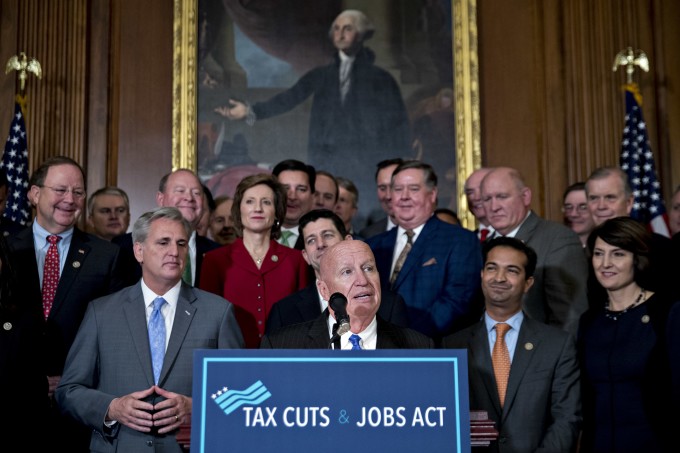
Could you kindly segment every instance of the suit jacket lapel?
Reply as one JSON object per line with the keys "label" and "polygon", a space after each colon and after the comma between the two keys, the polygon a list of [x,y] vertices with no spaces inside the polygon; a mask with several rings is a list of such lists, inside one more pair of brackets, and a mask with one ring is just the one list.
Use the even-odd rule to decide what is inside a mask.
{"label": "suit jacket lapel", "polygon": [[433,215],[426,223],[412,247],[396,280],[392,288],[393,289],[397,288],[410,272],[417,268],[422,262],[422,257],[430,237],[436,231],[438,219]]}
{"label": "suit jacket lapel", "polygon": [[520,384],[530,363],[535,356],[538,345],[540,341],[535,332],[526,314],[522,323],[517,343],[512,361],[511,370],[508,381],[505,400],[503,417],[506,417],[509,411],[512,406]]}
{"label": "suit jacket lapel", "polygon": [[529,215],[526,219],[522,224],[515,237],[522,240],[526,242],[533,236],[533,234],[539,223],[539,219],[532,210]]}
{"label": "suit jacket lapel", "polygon": [[42,308],[41,297],[42,291],[40,285],[40,279],[36,257],[35,247],[32,228],[28,227],[18,233],[14,238],[10,240],[13,257],[15,260],[15,269],[22,275],[18,275],[20,281],[26,285],[27,299],[31,301],[36,301]]}
{"label": "suit jacket lapel", "polygon": [[377,323],[377,334],[376,349],[399,349],[404,347],[402,339],[393,328],[393,327],[379,316],[376,315]]}
{"label": "suit jacket lapel", "polygon": [[328,329],[327,310],[321,316],[317,317],[313,323],[310,326],[308,333],[309,349],[329,349],[330,338]]}
{"label": "suit jacket lapel", "polygon": [[71,287],[77,278],[83,268],[86,259],[91,250],[91,247],[88,243],[89,239],[86,234],[74,227],[73,234],[62,273],[61,273],[51,313],[57,313],[69,294]]}
{"label": "suit jacket lapel", "polygon": [[124,311],[128,323],[129,333],[133,340],[138,357],[145,373],[150,386],[154,385],[154,379],[146,319],[146,314],[143,294],[141,288],[141,283],[138,283],[128,289],[128,298],[122,307]]}
{"label": "suit jacket lapel", "polygon": [[315,283],[312,284],[303,289],[298,297],[298,301],[295,305],[295,308],[301,316],[301,319],[312,319],[319,316],[322,312],[318,293]]}
{"label": "suit jacket lapel", "polygon": [[480,351],[471,358],[479,372],[479,375],[486,389],[486,395],[492,395],[491,402],[496,413],[496,419],[500,419],[502,411],[500,405],[500,401],[494,375],[493,366],[491,358],[490,347],[487,334],[485,321],[483,320],[477,324],[477,328],[474,330],[470,339],[470,346],[469,350],[471,355],[476,351]]}
{"label": "suit jacket lapel", "polygon": [[196,298],[192,288],[183,282],[180,290],[172,328],[159,380],[159,384],[163,382],[164,378],[174,362],[180,350],[195,314],[196,309],[193,304]]}

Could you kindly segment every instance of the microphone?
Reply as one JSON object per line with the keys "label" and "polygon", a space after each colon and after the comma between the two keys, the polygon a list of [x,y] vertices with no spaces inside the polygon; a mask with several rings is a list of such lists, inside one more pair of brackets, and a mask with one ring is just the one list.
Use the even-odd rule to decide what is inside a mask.
{"label": "microphone", "polygon": [[350,320],[346,310],[346,307],[348,303],[347,299],[342,293],[337,292],[332,294],[329,300],[329,306],[333,309],[338,327],[337,330],[331,339],[331,343],[350,330]]}

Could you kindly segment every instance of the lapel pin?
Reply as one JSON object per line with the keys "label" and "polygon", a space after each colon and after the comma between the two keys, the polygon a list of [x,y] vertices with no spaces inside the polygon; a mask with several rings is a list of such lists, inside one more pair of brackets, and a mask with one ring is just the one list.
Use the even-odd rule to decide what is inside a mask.
{"label": "lapel pin", "polygon": [[8,331],[12,329],[12,324],[9,322],[5,322],[3,325],[3,329],[7,331]]}
{"label": "lapel pin", "polygon": [[526,350],[531,351],[529,350],[533,350],[534,346],[532,343],[528,342],[524,344],[524,346]]}
{"label": "lapel pin", "polygon": [[277,255],[272,255],[271,259],[273,262],[277,262],[278,260],[279,259]]}
{"label": "lapel pin", "polygon": [[84,249],[80,249],[79,248],[78,253],[83,254],[85,254],[85,250]]}
{"label": "lapel pin", "polygon": [[72,264],[72,267],[76,269],[78,269],[81,265],[82,264],[78,261],[74,261]]}
{"label": "lapel pin", "polygon": [[650,322],[650,318],[649,315],[643,315],[641,319],[642,323],[646,323],[645,324]]}
{"label": "lapel pin", "polygon": [[189,311],[185,310],[185,313],[190,316],[191,314]]}

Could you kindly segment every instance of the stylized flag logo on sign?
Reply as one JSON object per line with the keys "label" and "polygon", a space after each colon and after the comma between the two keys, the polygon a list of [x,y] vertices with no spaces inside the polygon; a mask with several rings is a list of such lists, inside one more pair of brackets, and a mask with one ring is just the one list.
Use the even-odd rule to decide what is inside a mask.
{"label": "stylized flag logo on sign", "polygon": [[263,383],[259,380],[245,390],[230,390],[226,387],[212,395],[212,398],[219,407],[228,415],[243,405],[258,405],[272,396]]}

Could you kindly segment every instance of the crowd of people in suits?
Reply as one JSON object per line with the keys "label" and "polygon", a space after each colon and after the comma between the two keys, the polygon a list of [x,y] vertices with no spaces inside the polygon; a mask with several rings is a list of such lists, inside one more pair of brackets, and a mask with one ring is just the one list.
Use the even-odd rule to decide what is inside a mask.
{"label": "crowd of people in suits", "polygon": [[[378,81],[386,90],[399,92],[388,73],[373,65],[372,54],[362,44],[374,31],[361,12],[340,14],[329,33],[340,55],[333,64],[310,71],[288,93],[252,105],[232,99],[220,112],[225,117],[252,123],[286,112],[314,94],[310,142],[328,169],[346,168],[337,175],[295,159],[285,159],[268,171],[242,178],[234,193],[214,198],[192,169],[177,169],[160,179],[155,204],[130,226],[130,201],[122,188],[104,187],[87,196],[83,167],[72,158],[50,157],[35,169],[28,184],[28,197],[36,213],[27,228],[3,220],[0,241],[0,361],[2,451],[26,451],[22,427],[29,418],[42,432],[29,442],[31,450],[122,452],[183,451],[175,437],[180,425],[191,420],[193,351],[197,349],[267,348],[404,349],[454,348],[467,350],[471,409],[486,411],[500,433],[487,449],[498,452],[604,452],[673,451],[680,385],[680,290],[672,281],[679,271],[680,187],[674,194],[669,218],[674,239],[652,234],[630,217],[633,195],[625,173],[615,167],[602,167],[564,192],[564,223],[542,219],[532,208],[532,191],[516,168],[480,168],[464,181],[468,206],[479,226],[474,232],[460,225],[456,213],[439,206],[439,181],[434,167],[424,161],[390,158],[378,161],[373,178],[383,216],[356,232],[353,223],[363,191],[345,176],[357,168],[334,146],[348,141],[368,152],[401,154],[406,119],[400,96],[383,96],[377,114],[368,80]],[[323,82],[347,64],[364,76],[348,75],[349,92]],[[348,329],[340,333],[331,295],[339,293],[347,298]],[[377,128],[396,141],[389,144],[374,142]],[[330,98],[341,102],[337,109],[323,106]],[[79,227],[83,209],[88,232]]]}
{"label": "crowd of people in suits", "polygon": [[[664,452],[676,417],[665,415],[665,405],[680,398],[680,303],[671,276],[678,273],[672,254],[678,238],[657,238],[628,215],[630,203],[623,173],[614,167],[595,170],[585,183],[566,190],[564,211],[570,226],[542,219],[531,208],[531,191],[516,168],[479,168],[465,182],[466,197],[480,227],[476,232],[437,217],[437,173],[425,161],[393,159],[376,165],[376,191],[386,212],[381,230],[351,235],[346,221],[323,202],[340,200],[340,185],[333,175],[296,160],[284,160],[271,172],[245,177],[233,193],[208,210],[206,189],[194,172],[179,168],[160,180],[155,207],[142,215],[127,233],[130,218],[128,197],[120,188],[106,187],[95,191],[86,202],[84,171],[76,161],[62,156],[47,159],[32,173],[28,196],[36,211],[32,225],[4,235],[0,242],[3,361],[2,387],[13,410],[3,423],[18,430],[21,418],[30,414],[43,420],[48,435],[36,440],[76,451],[142,451],[147,442],[161,442],[191,417],[191,351],[196,348],[451,348],[468,350],[471,408],[486,410],[499,432],[494,451],[571,451],[578,443],[582,451],[631,451],[652,445]],[[350,330],[334,336],[335,313],[328,300],[337,291],[347,296]],[[508,378],[496,375],[494,358],[500,323],[508,326],[503,335],[510,363]],[[155,370],[151,321],[156,315],[164,319],[163,363]],[[323,190],[331,195],[317,198],[316,175],[328,178]],[[47,290],[55,254],[58,272],[51,296]],[[221,243],[197,233],[205,210],[211,213],[203,231]],[[77,227],[82,208],[86,208],[88,233]],[[8,435],[6,444],[19,450],[22,438]],[[590,224],[585,247],[578,234]],[[579,221],[587,207],[593,223]],[[283,243],[283,229],[296,232]],[[154,300],[164,300],[154,316]],[[169,451],[181,451],[173,439]],[[491,230],[482,241],[481,227]]]}

